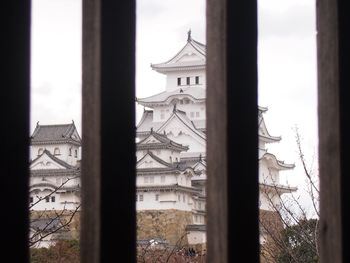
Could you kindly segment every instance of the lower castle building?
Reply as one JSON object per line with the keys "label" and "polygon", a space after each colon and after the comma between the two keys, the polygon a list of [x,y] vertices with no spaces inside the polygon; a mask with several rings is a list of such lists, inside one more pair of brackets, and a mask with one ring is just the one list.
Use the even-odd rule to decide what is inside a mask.
{"label": "lower castle building", "polygon": [[[81,182],[80,178],[81,174],[80,167],[80,155],[81,139],[76,129],[74,122],[70,124],[42,125],[38,123],[30,139],[30,178],[29,207],[31,220],[30,231],[30,240],[34,242],[36,240],[41,240],[35,243],[34,247],[47,247],[60,238],[79,238],[79,231],[80,193]],[[71,220],[70,231],[67,231],[67,227],[61,227],[67,220]],[[56,230],[54,234],[46,235],[52,229]],[[46,236],[43,240],[40,236]],[[70,218],[73,213],[74,218]]]}

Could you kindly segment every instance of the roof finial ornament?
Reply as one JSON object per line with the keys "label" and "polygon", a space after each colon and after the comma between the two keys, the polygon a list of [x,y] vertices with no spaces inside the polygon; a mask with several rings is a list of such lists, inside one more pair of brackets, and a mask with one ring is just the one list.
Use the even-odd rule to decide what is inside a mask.
{"label": "roof finial ornament", "polygon": [[166,131],[165,130],[163,131],[164,135],[166,135]]}
{"label": "roof finial ornament", "polygon": [[151,127],[151,131],[150,129],[151,135],[153,132],[153,127]]}
{"label": "roof finial ornament", "polygon": [[202,154],[200,154],[199,157],[199,161],[202,161]]}
{"label": "roof finial ornament", "polygon": [[188,42],[191,41],[191,29],[189,29],[188,34],[187,32],[188,36],[187,40]]}
{"label": "roof finial ornament", "polygon": [[39,121],[37,121],[36,125],[38,128],[39,124]]}
{"label": "roof finial ornament", "polygon": [[174,103],[173,112],[176,112],[177,110],[177,106],[176,105],[178,104]]}

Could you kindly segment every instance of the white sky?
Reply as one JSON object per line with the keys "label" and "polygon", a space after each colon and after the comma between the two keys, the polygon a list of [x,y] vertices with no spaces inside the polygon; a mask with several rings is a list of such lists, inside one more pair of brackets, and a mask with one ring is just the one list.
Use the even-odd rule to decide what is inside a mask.
{"label": "white sky", "polygon": [[[316,58],[315,0],[259,0],[259,7],[259,105],[268,107],[269,111],[264,116],[271,135],[282,136],[282,142],[268,146],[271,153],[275,153],[280,159],[298,166],[292,171],[283,173],[291,184],[296,185],[303,181],[303,173],[297,158],[293,127],[297,125],[304,140],[305,155],[310,161],[316,153],[317,145]],[[67,123],[73,120],[81,132],[81,0],[32,0],[32,63],[31,86],[32,90],[31,111],[31,132],[38,120],[42,124]],[[191,28],[193,38],[205,44],[205,0],[137,0],[136,83],[136,97],[148,96],[165,90],[165,77],[150,68],[150,64],[168,60],[186,43],[187,31]],[[143,110],[137,107],[137,113]]]}

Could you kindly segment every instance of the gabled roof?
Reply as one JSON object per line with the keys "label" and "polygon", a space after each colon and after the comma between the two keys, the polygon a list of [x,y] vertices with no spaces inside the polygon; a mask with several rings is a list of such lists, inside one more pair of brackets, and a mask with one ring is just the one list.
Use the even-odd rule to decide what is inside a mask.
{"label": "gabled roof", "polygon": [[40,125],[38,123],[33,133],[30,138],[31,138],[31,145],[53,144],[66,143],[70,143],[81,146],[81,139],[76,129],[74,122],[73,122],[69,124],[47,125]]}
{"label": "gabled roof", "polygon": [[[150,151],[148,151],[147,154],[145,154],[138,162],[137,160],[136,167],[143,162],[143,160],[149,156],[158,163],[162,165],[163,165],[164,168],[174,168],[173,164],[171,163],[169,163],[163,160],[155,155]],[[137,169],[141,169],[140,168],[137,168]],[[142,169],[144,169],[145,168],[141,168]]]}
{"label": "gabled roof", "polygon": [[170,91],[164,91],[160,93],[144,98],[138,98],[136,99],[138,103],[144,106],[151,107],[149,106],[160,104],[170,104],[172,100],[176,98],[179,99],[187,98],[195,102],[204,102],[206,98],[206,91],[204,88],[196,86],[185,86],[180,88],[179,88],[169,92]]}
{"label": "gabled roof", "polygon": [[195,163],[192,167],[193,169],[197,171],[201,171],[206,170],[207,164],[206,166],[206,161],[203,159],[201,155],[200,156],[198,162]]}
{"label": "gabled roof", "polygon": [[173,118],[180,119],[178,120],[182,123],[200,137],[205,140],[206,136],[203,130],[205,130],[205,121],[195,122],[197,121],[192,121],[187,117],[185,112],[179,110],[174,107],[173,112],[169,118],[164,122],[165,121],[159,122],[153,122],[153,111],[151,110],[145,110],[141,119],[137,126],[137,134],[148,135],[149,131],[152,129],[158,133],[162,133],[164,129],[170,122]]}
{"label": "gabled roof", "polygon": [[268,143],[277,142],[281,140],[281,137],[279,136],[271,136],[268,131],[263,117],[263,113],[267,111],[267,108],[259,107],[258,120],[258,131],[259,139],[261,139],[263,141]]}
{"label": "gabled roof", "polygon": [[30,221],[30,228],[31,228],[37,231],[52,231],[58,228],[61,224],[62,223],[60,219],[58,218],[38,218]]}
{"label": "gabled roof", "polygon": [[259,184],[259,188],[265,189],[262,191],[266,191],[268,190],[272,191],[276,191],[280,193],[281,194],[287,193],[291,193],[296,191],[299,189],[296,187],[286,185],[278,184],[260,183]]}
{"label": "gabled roof", "polygon": [[196,129],[196,128],[193,122],[187,117],[185,112],[178,110],[174,106],[173,114],[169,117],[167,121],[166,120],[160,128],[156,131],[158,132],[162,132],[169,124],[173,119],[177,119],[178,120],[185,126],[202,139],[205,140],[206,140],[206,135],[200,130]]}
{"label": "gabled roof", "polygon": [[[137,171],[138,172],[149,172],[160,171],[158,172],[164,171],[171,172],[169,171],[185,172],[187,169],[187,172],[192,172],[193,174],[197,174],[197,172],[193,170],[193,168],[188,166],[186,162],[177,162],[169,163],[163,160],[155,155],[150,151],[149,151],[136,163]],[[164,167],[159,167],[139,168],[138,165],[148,156],[150,157],[158,163],[162,165]]]}
{"label": "gabled roof", "polygon": [[259,160],[263,160],[264,159],[270,163],[273,167],[279,170],[287,170],[295,168],[295,165],[293,164],[288,164],[283,162],[285,161],[278,160],[275,155],[267,152],[261,156]]}
{"label": "gabled roof", "polygon": [[163,73],[169,71],[179,70],[200,69],[205,69],[206,51],[206,46],[203,44],[191,38],[191,31],[189,31],[188,34],[187,42],[183,48],[171,59],[165,62],[156,64],[151,64],[152,69],[158,72]]}
{"label": "gabled roof", "polygon": [[152,128],[148,136],[144,139],[137,143],[137,150],[159,149],[170,149],[179,152],[183,151],[187,151],[189,149],[188,146],[184,146],[171,140],[164,134],[162,134],[154,132]]}
{"label": "gabled roof", "polygon": [[61,166],[62,166],[66,169],[77,169],[77,167],[72,166],[60,159],[51,154],[46,148],[41,155],[40,155],[36,158],[30,162],[30,167],[41,159],[45,156],[46,156],[50,159],[55,163],[56,163]]}

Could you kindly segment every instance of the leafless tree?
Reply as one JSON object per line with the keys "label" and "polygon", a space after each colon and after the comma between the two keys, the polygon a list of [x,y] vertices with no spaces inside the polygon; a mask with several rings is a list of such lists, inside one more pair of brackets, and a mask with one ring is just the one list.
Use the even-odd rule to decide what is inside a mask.
{"label": "leafless tree", "polygon": [[[62,210],[48,210],[38,211],[34,214],[33,207],[56,193],[60,190],[70,181],[74,179],[79,178],[79,176],[67,178],[64,182],[46,195],[44,196],[37,196],[37,201],[30,204],[29,207],[29,215],[32,234],[29,237],[29,247],[34,247],[51,235],[63,232],[69,233],[71,231],[70,227],[73,220],[75,216],[78,212],[80,210],[81,204],[78,204],[74,210],[67,210],[65,204]],[[44,223],[39,227],[33,227],[38,221],[42,221]]]}
{"label": "leafless tree", "polygon": [[[311,258],[309,262],[318,262],[319,257],[318,242],[319,195],[318,178],[318,173],[314,173],[313,165],[309,166],[305,158],[304,153],[302,139],[297,128],[295,128],[295,138],[297,147],[297,151],[300,162],[304,172],[307,187],[306,188],[307,197],[312,204],[312,208],[307,208],[303,203],[300,195],[291,192],[282,196],[281,192],[279,191],[277,183],[272,181],[271,187],[263,193],[268,201],[271,211],[260,211],[260,230],[264,240],[261,245],[261,256],[262,262],[288,262],[301,263],[306,262],[305,257]],[[273,199],[276,195],[280,201],[278,205]],[[304,255],[301,257],[299,248],[304,249]]]}

